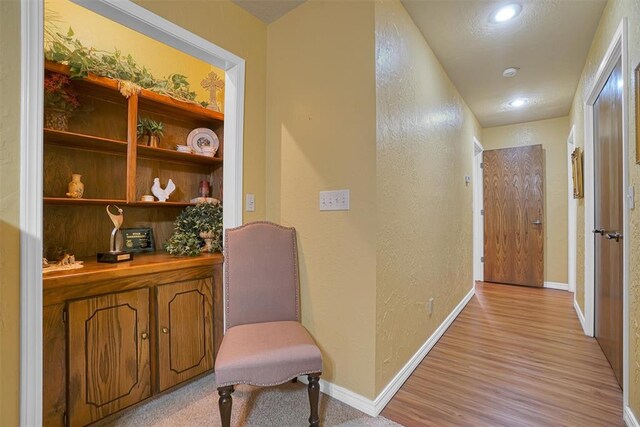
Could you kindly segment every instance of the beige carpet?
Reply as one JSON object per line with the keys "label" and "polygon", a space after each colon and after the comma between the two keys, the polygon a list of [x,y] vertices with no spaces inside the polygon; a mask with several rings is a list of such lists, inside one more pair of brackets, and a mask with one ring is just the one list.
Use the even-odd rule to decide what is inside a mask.
{"label": "beige carpet", "polygon": [[[182,427],[193,426],[203,427],[208,426],[220,426],[217,392],[214,375],[209,375],[167,395],[161,397],[128,412],[117,420],[101,424],[105,426],[178,426]],[[289,383],[278,387],[262,388],[239,385],[233,394],[232,427],[248,426],[272,427],[308,426],[309,406],[306,385],[301,383],[293,384]],[[373,418],[327,395],[321,394],[320,407],[321,426],[333,426],[350,427],[363,426],[373,427],[400,426],[395,423],[382,417]]]}

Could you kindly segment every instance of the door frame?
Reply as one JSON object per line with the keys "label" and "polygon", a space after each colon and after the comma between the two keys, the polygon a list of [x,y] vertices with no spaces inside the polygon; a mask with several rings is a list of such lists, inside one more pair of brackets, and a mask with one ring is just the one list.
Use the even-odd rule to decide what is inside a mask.
{"label": "door frame", "polygon": [[594,221],[594,210],[595,204],[594,195],[595,187],[594,164],[594,105],[597,98],[607,81],[617,62],[621,60],[623,89],[622,94],[623,184],[623,251],[623,398],[625,412],[629,403],[629,248],[630,227],[629,200],[629,121],[628,117],[630,96],[630,77],[628,59],[627,18],[623,18],[620,23],[597,71],[594,82],[585,100],[584,108],[585,120],[585,156],[584,160],[585,222],[585,316],[584,333],[589,336],[594,336],[595,322],[595,284],[594,280],[595,272],[595,261],[594,256],[595,238],[592,232],[595,226]]}
{"label": "door frame", "polygon": [[[42,48],[43,44],[44,9],[43,0],[20,0],[21,26],[21,65],[20,164],[20,283],[21,293],[20,336],[20,426],[27,427],[42,424],[42,387],[43,377],[42,354],[42,319],[43,315],[42,298],[42,240],[43,202],[42,198],[43,162],[42,154],[43,146],[42,126],[43,122],[43,90],[44,68]],[[243,151],[245,71],[244,59],[129,1],[117,0],[71,0],[76,3],[127,27],[225,70],[225,167],[223,171],[223,224],[225,228],[237,226],[242,223]]]}
{"label": "door frame", "polygon": [[567,237],[568,247],[568,291],[575,293],[576,289],[577,271],[577,212],[578,202],[573,196],[573,168],[571,156],[575,148],[575,144],[574,140],[575,134],[575,125],[573,125],[567,139],[567,175],[568,179],[567,184],[568,206],[567,217],[568,233]]}
{"label": "door frame", "polygon": [[483,200],[483,170],[482,165],[484,149],[479,140],[474,136],[472,141],[473,147],[473,156],[472,160],[473,168],[472,172],[473,194],[473,201],[472,205],[473,209],[473,274],[474,286],[476,281],[484,281],[484,265],[481,259],[484,255],[484,219],[482,212],[484,207]]}

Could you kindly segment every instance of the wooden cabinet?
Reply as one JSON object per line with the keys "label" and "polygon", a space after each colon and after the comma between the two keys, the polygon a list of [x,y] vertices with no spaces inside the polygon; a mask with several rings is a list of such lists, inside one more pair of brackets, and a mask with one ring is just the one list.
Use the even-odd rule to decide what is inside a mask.
{"label": "wooden cabinet", "polygon": [[157,287],[157,326],[158,348],[158,372],[159,390],[163,391],[183,381],[201,373],[210,370],[213,366],[213,347],[212,296],[212,279],[202,279],[175,283]]}
{"label": "wooden cabinet", "polygon": [[46,426],[84,426],[179,385],[213,369],[215,356],[223,335],[222,268],[222,254],[204,254],[198,257],[176,257],[165,254],[144,254],[136,257],[132,262],[112,265],[88,261],[83,269],[51,273],[44,277],[44,317],[43,321],[44,361],[43,419]]}
{"label": "wooden cabinet", "polygon": [[70,302],[67,309],[68,339],[68,356],[69,376],[68,382],[69,410],[69,425],[80,426],[86,425],[138,402],[151,396],[149,330],[149,289],[139,289],[132,291],[112,294]]}

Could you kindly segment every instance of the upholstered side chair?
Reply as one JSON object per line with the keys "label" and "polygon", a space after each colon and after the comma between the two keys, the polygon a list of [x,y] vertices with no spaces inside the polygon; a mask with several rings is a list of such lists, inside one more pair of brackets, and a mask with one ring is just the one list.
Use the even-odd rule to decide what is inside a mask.
{"label": "upholstered side chair", "polygon": [[322,357],[319,349],[310,335],[300,322],[298,260],[295,229],[268,222],[255,222],[225,231],[225,334],[216,358],[215,369],[222,426],[230,427],[232,398],[235,385],[273,386],[296,380],[298,376],[308,375],[308,393],[310,404],[309,426],[320,426],[318,411],[319,397],[319,378],[322,371]]}

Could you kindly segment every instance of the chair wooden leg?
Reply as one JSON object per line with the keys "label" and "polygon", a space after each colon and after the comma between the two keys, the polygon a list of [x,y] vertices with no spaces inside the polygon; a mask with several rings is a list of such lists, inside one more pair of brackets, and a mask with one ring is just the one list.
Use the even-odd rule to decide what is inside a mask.
{"label": "chair wooden leg", "polygon": [[218,388],[219,398],[219,405],[220,413],[221,417],[222,427],[230,427],[231,420],[232,400],[232,394],[234,390],[234,386],[227,386]]}
{"label": "chair wooden leg", "polygon": [[309,427],[319,427],[320,424],[318,408],[319,406],[319,374],[308,375],[308,391],[310,406]]}

